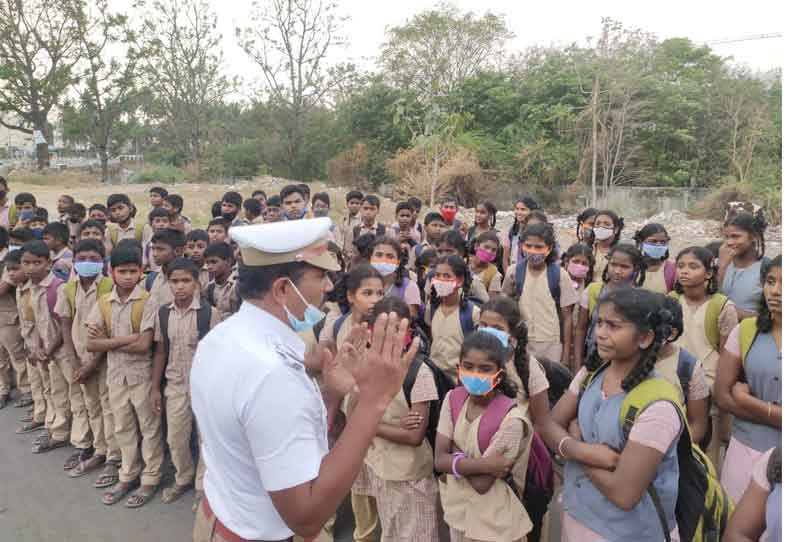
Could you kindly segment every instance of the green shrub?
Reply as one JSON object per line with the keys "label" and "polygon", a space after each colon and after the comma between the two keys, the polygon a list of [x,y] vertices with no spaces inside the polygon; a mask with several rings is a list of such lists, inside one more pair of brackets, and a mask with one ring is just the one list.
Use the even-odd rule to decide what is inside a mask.
{"label": "green shrub", "polygon": [[130,183],[153,184],[175,184],[185,181],[186,175],[182,169],[169,165],[159,165],[148,167],[141,171],[134,174],[130,178]]}

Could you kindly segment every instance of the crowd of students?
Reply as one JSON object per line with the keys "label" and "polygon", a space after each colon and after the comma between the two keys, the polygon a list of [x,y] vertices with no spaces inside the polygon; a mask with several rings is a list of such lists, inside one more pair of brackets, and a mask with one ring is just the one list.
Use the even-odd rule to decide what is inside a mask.
{"label": "crowd of students", "polygon": [[[397,203],[394,222],[381,215],[379,197],[350,191],[342,218],[327,239],[342,267],[324,304],[325,319],[300,334],[306,343],[336,352],[356,325],[392,311],[413,321],[406,345],[419,335],[423,346],[386,413],[351,494],[356,541],[385,540],[540,541],[554,487],[554,458],[562,464],[562,539],[571,541],[694,540],[676,508],[689,455],[697,456],[725,494],[721,524],[713,528],[727,540],[780,540],[781,517],[782,321],[782,259],[764,257],[764,220],[761,212],[735,212],[725,217],[724,240],[671,253],[665,224],[647,223],[629,240],[622,239],[624,220],[611,210],[586,209],[577,217],[576,242],[562,250],[554,226],[531,197],[517,198],[510,229],[496,231],[496,207],[488,201],[477,204],[473,225],[460,221],[454,197],[423,214],[418,198]],[[248,199],[229,191],[213,207],[207,229],[195,228],[183,213],[183,197],[152,187],[147,220],[124,193],[111,195],[103,205],[61,196],[53,218],[29,192],[9,197],[7,182],[0,177],[0,342],[0,408],[10,403],[12,386],[22,415],[17,434],[34,434],[33,454],[72,446],[63,470],[72,479],[94,473],[103,503],[142,507],[159,491],[166,456],[175,468],[175,481],[161,492],[166,504],[195,489],[201,499],[203,469],[189,396],[190,365],[199,340],[242,304],[236,286],[237,248],[229,239],[229,227],[329,216],[331,201],[327,193],[311,194],[307,185],[291,185],[270,197],[258,189]],[[343,402],[343,413],[359,407],[355,391]],[[332,536],[333,518],[320,537]]]}

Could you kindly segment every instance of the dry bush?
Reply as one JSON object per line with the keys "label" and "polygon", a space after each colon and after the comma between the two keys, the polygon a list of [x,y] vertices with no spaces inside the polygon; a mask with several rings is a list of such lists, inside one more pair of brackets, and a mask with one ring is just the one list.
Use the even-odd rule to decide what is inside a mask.
{"label": "dry bush", "polygon": [[[463,206],[472,207],[485,196],[491,183],[485,176],[475,153],[462,147],[453,147],[438,160],[438,177],[435,189],[435,199],[448,195],[454,195]],[[429,203],[433,184],[433,156],[420,147],[399,150],[394,157],[386,162],[386,167],[390,174],[398,180],[394,189],[395,196],[404,198],[414,196],[422,199],[425,203]]]}
{"label": "dry bush", "polygon": [[[696,218],[710,219],[722,221],[725,217],[725,212],[729,202],[737,201],[746,202],[753,202],[755,198],[752,188],[749,184],[734,182],[723,186],[709,194],[699,203],[695,205],[690,214]],[[765,215],[767,211],[765,208]]]}
{"label": "dry bush", "polygon": [[353,147],[339,154],[327,162],[326,169],[329,182],[338,185],[343,185],[354,188],[365,189],[369,188],[371,184],[366,174],[369,161],[369,154],[366,144],[362,143],[356,143]]}

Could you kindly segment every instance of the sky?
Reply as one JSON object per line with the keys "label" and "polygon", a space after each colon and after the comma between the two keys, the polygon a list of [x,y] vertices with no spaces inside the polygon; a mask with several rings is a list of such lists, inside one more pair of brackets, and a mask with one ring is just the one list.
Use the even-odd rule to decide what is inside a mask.
{"label": "sky", "polygon": [[[788,19],[784,1],[759,0],[743,1],[665,0],[661,2],[650,2],[646,0],[589,2],[573,0],[540,2],[529,0],[455,0],[455,4],[463,10],[482,14],[487,10],[503,14],[515,38],[507,44],[510,51],[519,51],[529,46],[558,44],[563,45],[576,41],[583,44],[588,36],[598,36],[601,18],[607,16],[622,22],[625,27],[638,28],[652,33],[661,39],[685,36],[698,43],[763,34],[784,32],[784,20]],[[435,5],[433,0],[338,0],[340,13],[351,16],[345,28],[350,46],[346,51],[336,51],[334,61],[352,60],[371,70],[387,26],[401,25],[414,15]],[[218,14],[219,29],[224,35],[224,49],[230,71],[250,77],[256,74],[255,68],[235,44],[234,27],[247,23],[249,2],[238,0],[208,0]],[[716,54],[734,57],[734,62],[746,65],[754,70],[764,71],[783,67],[784,38],[772,38],[711,46]]]}

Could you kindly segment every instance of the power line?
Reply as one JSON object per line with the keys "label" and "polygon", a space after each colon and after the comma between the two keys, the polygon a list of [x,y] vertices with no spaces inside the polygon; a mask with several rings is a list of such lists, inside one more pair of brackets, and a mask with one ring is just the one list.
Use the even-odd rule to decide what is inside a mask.
{"label": "power line", "polygon": [[750,35],[732,38],[727,38],[712,40],[704,42],[705,45],[717,45],[756,40],[778,38],[782,37],[784,35],[781,33],[770,33],[764,34]]}

